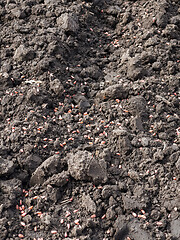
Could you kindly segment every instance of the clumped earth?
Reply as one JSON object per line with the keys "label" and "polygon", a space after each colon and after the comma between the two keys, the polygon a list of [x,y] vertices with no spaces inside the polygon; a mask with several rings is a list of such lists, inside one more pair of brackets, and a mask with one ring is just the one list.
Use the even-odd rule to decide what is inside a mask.
{"label": "clumped earth", "polygon": [[53,240],[58,239],[79,240],[152,240],[180,240],[180,114],[179,106],[180,62],[180,0],[157,0],[95,0],[91,1],[71,0],[0,0],[0,6],[0,63],[1,67],[0,78],[0,239],[15,240],[21,239],[32,240]]}

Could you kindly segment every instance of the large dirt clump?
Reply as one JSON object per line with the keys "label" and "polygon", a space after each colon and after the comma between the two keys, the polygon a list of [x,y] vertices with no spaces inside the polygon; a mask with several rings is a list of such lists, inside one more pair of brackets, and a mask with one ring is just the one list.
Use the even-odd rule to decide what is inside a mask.
{"label": "large dirt clump", "polygon": [[180,112],[179,108],[180,90],[180,76],[179,72],[180,54],[180,2],[176,0],[136,0],[94,0],[90,1],[72,0],[5,0],[0,2],[0,153],[0,239],[9,240],[53,240],[57,239],[82,240],[151,240],[180,240]]}

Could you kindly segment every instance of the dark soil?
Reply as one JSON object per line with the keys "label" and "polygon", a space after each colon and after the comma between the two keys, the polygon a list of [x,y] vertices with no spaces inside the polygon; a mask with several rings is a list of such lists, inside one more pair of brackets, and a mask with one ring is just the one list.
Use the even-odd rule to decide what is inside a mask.
{"label": "dark soil", "polygon": [[0,239],[15,240],[21,239],[32,240],[53,240],[57,239],[82,240],[152,240],[180,240],[180,112],[179,107],[180,87],[180,0],[95,0],[91,1],[69,0],[0,0],[0,139]]}

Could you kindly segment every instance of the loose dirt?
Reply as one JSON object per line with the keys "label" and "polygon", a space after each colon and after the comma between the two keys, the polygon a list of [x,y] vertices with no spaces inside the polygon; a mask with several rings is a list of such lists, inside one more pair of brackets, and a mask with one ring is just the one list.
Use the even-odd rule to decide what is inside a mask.
{"label": "loose dirt", "polygon": [[58,239],[77,240],[176,240],[180,239],[180,128],[179,91],[180,77],[179,71],[180,55],[180,2],[167,0],[95,0],[91,1],[71,0],[0,0],[0,127],[0,239],[13,240],[23,239],[28,240],[54,240]]}

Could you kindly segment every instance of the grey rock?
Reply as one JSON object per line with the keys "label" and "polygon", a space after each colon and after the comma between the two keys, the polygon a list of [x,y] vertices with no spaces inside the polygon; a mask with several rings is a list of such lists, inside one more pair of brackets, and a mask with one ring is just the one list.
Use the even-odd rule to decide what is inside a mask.
{"label": "grey rock", "polygon": [[176,15],[178,16],[174,16],[170,19],[170,23],[174,24],[178,26],[180,26],[180,15]]}
{"label": "grey rock", "polygon": [[103,199],[107,199],[111,196],[115,197],[113,198],[117,197],[119,189],[117,185],[105,185],[103,188],[102,193],[102,197]]}
{"label": "grey rock", "polygon": [[142,78],[146,73],[145,69],[141,66],[140,61],[141,60],[137,57],[135,57],[130,59],[129,60],[127,66],[127,77],[132,80],[136,80]]}
{"label": "grey rock", "polygon": [[70,172],[71,176],[77,180],[92,180],[95,182],[101,182],[106,181],[107,177],[107,171],[105,167],[106,164],[105,164],[104,160],[100,161],[98,161],[95,159],[93,157],[91,153],[87,151],[79,151],[74,154],[70,154],[68,157],[68,171]]}
{"label": "grey rock", "polygon": [[115,84],[113,85],[108,87],[97,94],[97,98],[99,98],[103,100],[112,99],[123,99],[127,97],[127,93],[121,84]]}
{"label": "grey rock", "polygon": [[22,191],[21,190],[22,184],[20,180],[13,178],[14,179],[0,181],[0,189],[2,193],[10,195],[11,194],[13,194],[20,195]]}
{"label": "grey rock", "polygon": [[83,194],[82,199],[82,206],[85,207],[88,212],[92,214],[95,214],[97,210],[95,202],[91,199],[90,195]]}
{"label": "grey rock", "polygon": [[143,123],[141,117],[137,117],[139,116],[135,117],[134,117],[131,122],[133,127],[133,131],[134,130],[144,131]]}
{"label": "grey rock", "polygon": [[78,31],[79,27],[78,20],[76,15],[74,15],[67,13],[65,13],[61,15],[57,20],[57,23],[60,27],[61,25],[61,28],[67,32],[71,32],[76,33]]}
{"label": "grey rock", "polygon": [[87,98],[81,94],[78,94],[73,97],[73,98],[76,103],[78,106],[80,110],[84,110],[85,111],[86,110],[91,106]]}
{"label": "grey rock", "polygon": [[143,147],[147,147],[149,145],[150,139],[151,138],[143,137],[142,136],[141,143]]}
{"label": "grey rock", "polygon": [[116,214],[116,213],[113,207],[111,207],[107,209],[106,214],[106,218],[107,220],[111,220],[115,218]]}
{"label": "grey rock", "polygon": [[114,226],[116,230],[116,232],[114,236],[114,240],[120,240],[118,239],[124,240],[128,234],[129,232],[129,228],[126,222],[125,217],[124,215],[119,215],[115,222]]}
{"label": "grey rock", "polygon": [[60,172],[62,173],[55,174],[42,184],[45,186],[46,185],[50,185],[58,187],[61,187],[65,185],[66,183],[67,185],[69,175],[68,172],[64,171]]}
{"label": "grey rock", "polygon": [[22,19],[26,17],[26,13],[24,9],[17,8],[13,8],[11,11],[11,13],[14,17]]}
{"label": "grey rock", "polygon": [[174,237],[178,239],[180,238],[180,218],[177,219],[173,220],[172,219],[171,225],[170,229],[171,227],[171,233],[173,236]]}
{"label": "grey rock", "polygon": [[13,58],[18,62],[21,62],[31,60],[35,57],[35,54],[33,50],[27,48],[23,45],[20,45],[15,51]]}
{"label": "grey rock", "polygon": [[1,156],[0,158],[0,176],[2,176],[6,175],[6,176],[12,173],[13,172],[15,167],[14,162],[6,159],[3,159]]}
{"label": "grey rock", "polygon": [[47,213],[43,213],[40,219],[42,220],[40,221],[44,224],[49,225],[51,224],[51,219],[52,219],[50,215]]}
{"label": "grey rock", "polygon": [[20,158],[19,163],[24,169],[29,171],[31,175],[32,173],[33,172],[34,172],[37,167],[42,163],[42,159],[37,155],[36,154],[32,154],[26,158],[21,159]]}
{"label": "grey rock", "polygon": [[130,169],[128,172],[128,176],[135,181],[138,181],[139,180],[139,176],[137,172],[133,170]]}
{"label": "grey rock", "polygon": [[54,174],[55,174],[61,171],[61,162],[58,156],[56,155],[54,155],[45,160],[33,173],[30,180],[30,185],[33,186],[36,184],[40,184],[44,183],[46,179]]}
{"label": "grey rock", "polygon": [[158,27],[160,27],[164,28],[167,24],[168,20],[167,15],[163,10],[162,12],[158,13],[156,17],[156,23]]}
{"label": "grey rock", "polygon": [[61,97],[64,91],[64,88],[62,84],[59,79],[54,79],[56,80],[50,81],[50,90],[59,97]]}
{"label": "grey rock", "polygon": [[180,171],[180,157],[179,157],[175,165],[178,170]]}
{"label": "grey rock", "polygon": [[123,195],[122,198],[123,203],[124,207],[124,210],[130,210],[139,209],[139,210],[144,208],[145,206],[146,208],[146,204],[145,203],[138,200],[134,197],[133,196],[129,196]]}
{"label": "grey rock", "polygon": [[127,154],[131,152],[132,148],[132,146],[128,136],[119,136],[117,144],[118,151],[122,154]]}
{"label": "grey rock", "polygon": [[149,233],[142,229],[140,224],[139,221],[135,220],[133,221],[128,225],[130,230],[130,231],[129,235],[131,239],[131,237],[135,240],[140,240],[138,239],[145,240],[153,240]]}
{"label": "grey rock", "polygon": [[161,62],[154,62],[152,65],[152,69],[157,71],[160,70],[162,65]]}
{"label": "grey rock", "polygon": [[89,66],[85,68],[83,68],[80,74],[82,77],[87,77],[85,78],[89,77],[94,79],[98,79],[102,74],[101,69],[96,65],[91,65],[93,66]]}
{"label": "grey rock", "polygon": [[134,96],[136,97],[131,97],[128,102],[128,109],[132,115],[140,117],[138,116],[142,116],[145,115],[147,110],[146,109],[146,100],[141,96]]}

